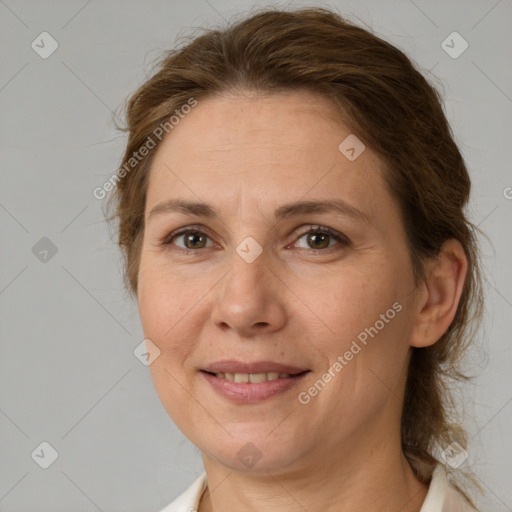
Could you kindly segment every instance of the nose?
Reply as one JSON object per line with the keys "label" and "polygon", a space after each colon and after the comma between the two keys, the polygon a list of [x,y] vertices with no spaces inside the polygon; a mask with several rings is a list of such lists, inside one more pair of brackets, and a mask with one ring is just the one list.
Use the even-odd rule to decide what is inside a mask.
{"label": "nose", "polygon": [[270,268],[265,252],[252,262],[247,262],[234,251],[231,269],[217,288],[217,292],[212,310],[212,320],[217,327],[225,331],[232,330],[240,337],[252,337],[258,334],[275,332],[281,329],[286,323],[287,318],[284,297],[283,284],[277,276],[276,271]]}

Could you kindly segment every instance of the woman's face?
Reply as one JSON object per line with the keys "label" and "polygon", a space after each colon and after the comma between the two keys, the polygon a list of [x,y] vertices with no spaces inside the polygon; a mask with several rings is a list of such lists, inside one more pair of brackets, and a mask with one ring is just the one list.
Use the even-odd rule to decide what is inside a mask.
{"label": "woman's face", "polygon": [[[208,459],[232,469],[273,472],[328,467],[330,460],[370,453],[382,439],[399,439],[401,407],[416,303],[411,262],[398,206],[388,191],[381,176],[382,167],[376,154],[350,137],[350,130],[330,115],[328,101],[306,92],[269,95],[225,96],[203,100],[174,128],[158,148],[150,174],[145,217],[145,228],[138,280],[138,302],[144,334],[161,352],[149,368],[160,400],[175,423]],[[232,378],[244,381],[247,373],[266,374],[250,377],[251,382],[231,382],[225,373],[240,373]],[[275,378],[284,369],[274,365],[286,365],[284,373],[308,372],[295,376]],[[206,374],[208,368],[221,376]],[[221,366],[228,360],[236,366]],[[334,234],[322,233],[328,227]]]}

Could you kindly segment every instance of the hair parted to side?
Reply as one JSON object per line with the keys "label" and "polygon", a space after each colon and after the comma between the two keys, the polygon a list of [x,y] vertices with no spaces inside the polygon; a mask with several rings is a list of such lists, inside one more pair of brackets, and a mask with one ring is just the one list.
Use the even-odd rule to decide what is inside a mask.
{"label": "hair parted to side", "polygon": [[[327,98],[351,131],[378,154],[385,165],[385,178],[391,192],[400,206],[417,284],[424,278],[424,261],[436,256],[445,241],[455,237],[462,245],[468,259],[468,273],[456,315],[450,327],[433,346],[412,349],[402,416],[402,445],[404,453],[418,478],[426,484],[430,481],[438,447],[445,448],[454,441],[466,448],[468,435],[457,421],[457,408],[449,389],[451,380],[466,380],[460,365],[465,350],[474,338],[483,311],[483,300],[476,227],[467,219],[464,211],[470,196],[470,180],[467,169],[444,114],[439,94],[401,51],[370,32],[342,18],[338,13],[317,7],[291,11],[266,8],[222,30],[206,30],[179,48],[165,52],[155,72],[129,99],[126,109],[126,127],[120,128],[129,134],[122,167],[156,130],[192,98],[200,104],[201,99],[232,92],[253,92],[268,94],[290,90],[306,90]],[[127,286],[135,295],[142,242],[147,185],[152,159],[161,141],[157,141],[154,149],[119,180],[108,204],[118,225],[118,243],[124,255]],[[454,480],[454,484],[472,501],[465,484]],[[470,471],[460,471],[478,489]]]}

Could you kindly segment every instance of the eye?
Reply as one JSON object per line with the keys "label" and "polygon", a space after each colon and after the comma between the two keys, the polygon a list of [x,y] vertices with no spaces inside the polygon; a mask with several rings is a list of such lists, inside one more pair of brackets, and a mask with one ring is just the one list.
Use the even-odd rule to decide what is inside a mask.
{"label": "eye", "polygon": [[[185,250],[190,250],[207,248],[211,247],[211,239],[209,246],[207,243],[209,239],[207,234],[197,229],[190,228],[186,228],[181,230],[174,232],[162,242],[162,245],[175,245],[179,248]],[[182,240],[183,245],[173,242],[176,240]]]}
{"label": "eye", "polygon": [[[299,248],[303,249],[303,248],[307,249],[322,250],[329,249],[335,245],[347,246],[351,243],[346,236],[336,231],[329,227],[323,226],[312,227],[297,239],[296,245],[301,239],[305,239],[305,245]],[[334,241],[337,243],[330,243]]]}

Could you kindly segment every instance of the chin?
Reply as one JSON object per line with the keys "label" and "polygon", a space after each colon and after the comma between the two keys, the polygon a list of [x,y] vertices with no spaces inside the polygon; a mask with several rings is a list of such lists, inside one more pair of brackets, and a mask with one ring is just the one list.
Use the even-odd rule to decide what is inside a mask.
{"label": "chin", "polygon": [[224,466],[234,471],[241,472],[248,472],[254,474],[260,474],[274,473],[286,468],[293,464],[300,455],[294,453],[299,444],[291,439],[269,438],[270,429],[262,429],[262,434],[254,431],[250,432],[251,425],[248,425],[248,433],[239,435],[227,429],[233,436],[226,434],[224,440],[213,444],[211,437],[207,441],[206,450],[200,450]]}

